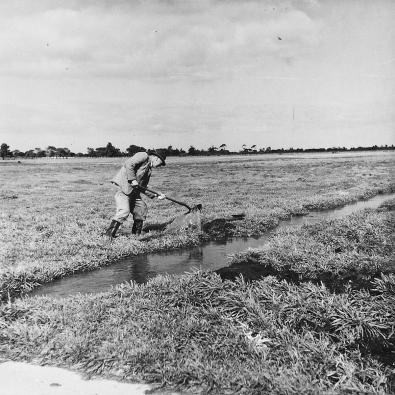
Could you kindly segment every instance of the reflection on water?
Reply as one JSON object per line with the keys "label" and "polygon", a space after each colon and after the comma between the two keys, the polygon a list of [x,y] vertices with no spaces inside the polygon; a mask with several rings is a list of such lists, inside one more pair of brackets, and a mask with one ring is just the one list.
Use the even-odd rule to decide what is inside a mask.
{"label": "reflection on water", "polygon": [[[161,273],[178,274],[198,269],[205,270],[214,270],[226,266],[230,255],[248,248],[260,247],[265,244],[274,231],[272,230],[259,237],[238,238],[215,241],[191,248],[157,253],[144,254],[132,257],[94,271],[77,274],[52,282],[34,290],[30,295],[49,295],[53,297],[62,297],[78,293],[95,293],[104,291],[117,284],[133,280],[139,283],[145,283],[151,278]],[[298,226],[305,224],[310,224],[327,219],[339,218],[364,208],[376,208],[385,200],[395,197],[395,193],[391,194],[379,195],[371,199],[354,203],[341,208],[322,211],[312,212],[305,216],[297,216],[287,220],[281,221],[275,232],[280,229]]]}

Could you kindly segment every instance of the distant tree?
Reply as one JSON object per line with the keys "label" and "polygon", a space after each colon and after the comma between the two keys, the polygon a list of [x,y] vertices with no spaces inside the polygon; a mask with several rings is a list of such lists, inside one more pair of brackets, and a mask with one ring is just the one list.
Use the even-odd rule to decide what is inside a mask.
{"label": "distant tree", "polygon": [[172,146],[168,146],[166,150],[168,156],[179,156],[181,152],[179,148],[173,149],[173,147]]}
{"label": "distant tree", "polygon": [[70,150],[71,149],[64,147],[66,148],[62,148],[65,150],[66,154],[66,156],[70,157],[74,157],[75,155],[75,153]]}
{"label": "distant tree", "polygon": [[48,146],[46,149],[46,156],[52,157],[57,155],[57,148],[53,146]]}
{"label": "distant tree", "polygon": [[94,156],[101,157],[102,157],[106,156],[107,148],[105,147],[97,147],[99,148],[95,148],[95,152]]}
{"label": "distant tree", "polygon": [[105,156],[110,157],[112,157],[121,156],[120,149],[115,147],[109,142],[106,147]]}
{"label": "distant tree", "polygon": [[143,147],[142,147],[135,145],[130,145],[126,150],[127,153],[131,156],[132,156],[138,152],[144,152],[147,150]]}
{"label": "distant tree", "polygon": [[36,156],[36,155],[34,151],[35,150],[30,150],[26,151],[24,155],[26,156],[24,157],[33,158]]}
{"label": "distant tree", "polygon": [[191,155],[196,155],[197,151],[195,147],[194,146],[190,146],[188,150],[188,154]]}
{"label": "distant tree", "polygon": [[41,149],[42,148],[36,147],[34,150],[34,157],[45,157],[46,155],[46,151]]}
{"label": "distant tree", "polygon": [[271,152],[272,150],[270,146],[268,146],[265,150],[265,152]]}
{"label": "distant tree", "polygon": [[11,153],[13,157],[23,157],[24,155],[24,153],[19,150],[13,150]]}
{"label": "distant tree", "polygon": [[248,148],[246,144],[243,144],[242,147],[242,153],[249,153],[251,152],[251,148]]}
{"label": "distant tree", "polygon": [[214,146],[210,146],[208,149],[209,154],[210,153],[214,153],[217,152],[218,148]]}
{"label": "distant tree", "polygon": [[229,154],[229,150],[225,148],[227,147],[225,143],[223,145],[222,143],[219,147],[219,153],[222,155]]}
{"label": "distant tree", "polygon": [[91,157],[95,156],[95,150],[93,148],[89,147],[87,147],[87,154],[90,158]]}
{"label": "distant tree", "polygon": [[58,148],[57,150],[57,154],[62,157],[65,157],[72,156],[71,153],[70,149],[66,148]]}
{"label": "distant tree", "polygon": [[0,149],[0,155],[2,158],[4,160],[6,156],[10,155],[11,154],[9,150],[9,146],[5,143],[2,143]]}

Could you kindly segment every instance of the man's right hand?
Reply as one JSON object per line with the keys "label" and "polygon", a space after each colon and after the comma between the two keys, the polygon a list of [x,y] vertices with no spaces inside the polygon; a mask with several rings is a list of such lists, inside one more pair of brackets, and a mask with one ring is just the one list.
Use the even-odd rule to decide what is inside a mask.
{"label": "man's right hand", "polygon": [[133,188],[138,187],[139,184],[138,183],[136,180],[133,180],[131,183],[132,187],[135,187]]}

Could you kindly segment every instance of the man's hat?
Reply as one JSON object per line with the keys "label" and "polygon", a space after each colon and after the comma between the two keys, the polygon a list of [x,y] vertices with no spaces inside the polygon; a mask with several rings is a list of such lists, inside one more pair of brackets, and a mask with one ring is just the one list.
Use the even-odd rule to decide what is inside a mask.
{"label": "man's hat", "polygon": [[165,160],[167,155],[166,150],[162,149],[157,149],[155,150],[151,150],[147,153],[149,153],[149,155],[154,155],[158,157],[162,160],[163,166],[165,166],[166,165]]}

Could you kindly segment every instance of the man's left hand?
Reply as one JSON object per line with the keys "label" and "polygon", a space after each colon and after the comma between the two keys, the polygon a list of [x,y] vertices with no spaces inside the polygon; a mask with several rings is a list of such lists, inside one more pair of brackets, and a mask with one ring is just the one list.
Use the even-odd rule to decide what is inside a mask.
{"label": "man's left hand", "polygon": [[158,200],[162,200],[166,198],[166,195],[165,195],[161,193],[162,194],[160,194],[157,196]]}

